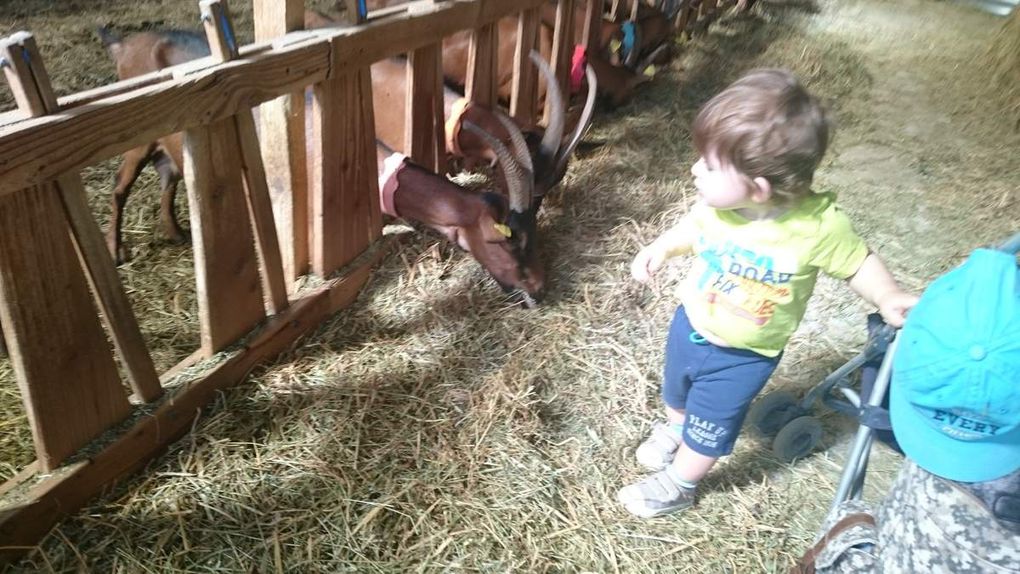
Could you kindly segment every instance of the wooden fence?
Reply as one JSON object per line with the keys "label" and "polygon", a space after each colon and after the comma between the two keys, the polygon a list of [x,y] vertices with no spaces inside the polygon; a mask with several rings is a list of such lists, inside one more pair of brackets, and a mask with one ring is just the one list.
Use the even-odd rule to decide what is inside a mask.
{"label": "wooden fence", "polygon": [[[385,250],[378,200],[370,64],[395,55],[409,54],[406,153],[423,165],[437,165],[443,150],[441,39],[461,30],[472,30],[466,95],[484,104],[496,102],[496,21],[510,15],[519,18],[510,113],[529,125],[536,119],[537,76],[526,55],[536,44],[542,0],[420,0],[374,13],[358,13],[358,0],[347,2],[359,21],[354,27],[302,31],[304,0],[255,0],[256,44],[237,48],[226,7],[220,0],[201,0],[200,6],[212,56],[57,100],[32,36],[22,32],[0,42],[0,60],[20,109],[0,115],[0,319],[34,439],[38,459],[0,488],[0,558],[8,560],[31,548],[56,522],[123,477],[136,471],[190,429],[199,411],[219,390],[241,381],[256,365],[279,354],[323,320],[352,302]],[[164,373],[157,373],[95,219],[88,208],[79,169],[177,132],[185,133],[185,175],[191,208],[201,345],[192,356]],[[575,6],[586,5],[584,44],[594,43],[603,0],[559,0],[552,50],[553,67],[562,86],[568,86]],[[677,16],[682,31],[715,15],[726,1],[689,2]],[[311,271],[325,280],[319,288],[294,291],[295,280]],[[315,136],[305,142],[305,113],[312,115]],[[252,107],[260,104],[261,137],[257,137]],[[314,103],[305,111],[304,90],[311,85]],[[169,381],[176,382],[169,398],[163,392]],[[223,351],[220,360],[201,362]]]}
{"label": "wooden fence", "polygon": [[[537,79],[525,55],[535,44],[541,0],[422,0],[371,14],[360,13],[358,26],[302,32],[303,0],[255,0],[256,44],[237,49],[227,8],[218,0],[202,0],[200,7],[212,52],[211,57],[72,96],[56,99],[32,36],[23,32],[2,40],[0,59],[20,109],[0,116],[0,318],[35,443],[37,460],[0,488],[6,506],[0,512],[0,552],[7,560],[30,548],[60,519],[122,477],[137,470],[187,431],[200,410],[219,390],[239,382],[257,364],[275,356],[331,314],[351,303],[383,253],[377,186],[370,64],[395,55],[409,54],[407,154],[427,166],[442,158],[441,38],[462,30],[473,30],[466,91],[477,101],[495,102],[495,21],[518,13],[520,23],[512,111],[527,121],[535,115]],[[79,169],[177,132],[185,132],[185,176],[191,210],[201,342],[195,354],[165,373],[157,374],[99,228],[87,205]],[[565,84],[569,75],[574,0],[560,0],[553,56],[558,77]],[[225,350],[225,357],[173,388],[173,398],[164,397],[164,385],[195,364]],[[310,271],[327,280],[317,289],[293,292],[294,280]],[[305,113],[312,115],[316,135],[305,142]],[[261,139],[257,135],[251,107],[261,104]],[[132,405],[118,371],[118,359],[134,396]],[[304,89],[311,85],[314,105],[304,111]],[[601,17],[601,0],[580,0]]]}

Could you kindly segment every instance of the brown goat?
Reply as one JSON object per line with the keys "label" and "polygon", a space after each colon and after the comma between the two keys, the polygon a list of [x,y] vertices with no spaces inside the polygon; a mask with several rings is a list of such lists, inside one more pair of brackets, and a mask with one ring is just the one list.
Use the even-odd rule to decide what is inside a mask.
{"label": "brown goat", "polygon": [[[516,125],[501,117],[498,121],[505,134],[496,137],[486,134],[486,145],[502,148],[494,152],[500,159],[508,194],[476,194],[460,188],[445,178],[406,161],[400,162],[399,174],[388,187],[394,208],[388,211],[423,223],[437,230],[469,251],[504,288],[520,290],[527,301],[533,302],[541,297],[544,287],[544,273],[533,248],[535,214],[541,202],[541,194],[532,199],[535,182],[523,137]],[[181,134],[175,134],[126,154],[116,182],[115,215],[110,232],[111,253],[123,256],[125,250],[120,242],[119,215],[135,178],[147,162],[153,161],[161,176],[164,194],[162,218],[165,224],[180,232],[171,207],[182,164]],[[102,36],[117,64],[119,73],[130,72],[137,75],[208,54],[208,49],[201,34],[187,32],[147,33],[138,34],[119,40],[104,32]],[[547,162],[558,167],[565,162],[569,151],[561,148],[562,122],[557,130],[550,127],[546,135],[556,146],[545,145]],[[515,160],[499,137],[511,140],[518,155]],[[468,131],[480,136],[485,132],[471,123]],[[571,149],[584,126],[580,126],[569,144]],[[555,173],[543,173],[543,181],[552,181]],[[485,115],[472,115],[464,117],[481,118]],[[591,118],[589,110],[584,124]],[[380,148],[380,163],[384,151]]]}

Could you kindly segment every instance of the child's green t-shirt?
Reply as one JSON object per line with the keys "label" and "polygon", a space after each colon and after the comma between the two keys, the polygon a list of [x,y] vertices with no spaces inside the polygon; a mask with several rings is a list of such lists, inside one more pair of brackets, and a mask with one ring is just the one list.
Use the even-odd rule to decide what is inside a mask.
{"label": "child's green t-shirt", "polygon": [[696,259],[681,288],[681,299],[692,322],[724,340],[731,346],[751,350],[771,358],[779,354],[801,321],[816,282],[818,270],[842,280],[857,272],[869,252],[865,243],[854,231],[848,218],[836,205],[832,193],[811,195],[776,219],[750,221],[732,211],[717,210],[699,203],[692,209],[691,216],[697,236],[693,249]]}

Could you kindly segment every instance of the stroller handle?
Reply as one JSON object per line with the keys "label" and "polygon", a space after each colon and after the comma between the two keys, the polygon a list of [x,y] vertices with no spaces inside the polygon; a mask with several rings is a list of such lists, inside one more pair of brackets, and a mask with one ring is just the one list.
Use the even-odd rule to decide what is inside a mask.
{"label": "stroller handle", "polygon": [[997,249],[1008,253],[1015,254],[1020,250],[1020,232],[1018,232],[1009,239],[998,247]]}

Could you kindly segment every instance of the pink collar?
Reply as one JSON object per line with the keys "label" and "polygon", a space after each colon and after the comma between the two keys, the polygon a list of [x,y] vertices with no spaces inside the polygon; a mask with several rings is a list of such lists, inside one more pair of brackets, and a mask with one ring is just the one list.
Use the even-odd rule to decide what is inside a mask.
{"label": "pink collar", "polygon": [[400,217],[395,208],[394,195],[399,183],[397,179],[397,175],[403,168],[406,164],[407,158],[404,154],[398,153],[394,153],[384,160],[383,168],[379,178],[379,182],[380,202],[383,213],[396,217]]}

